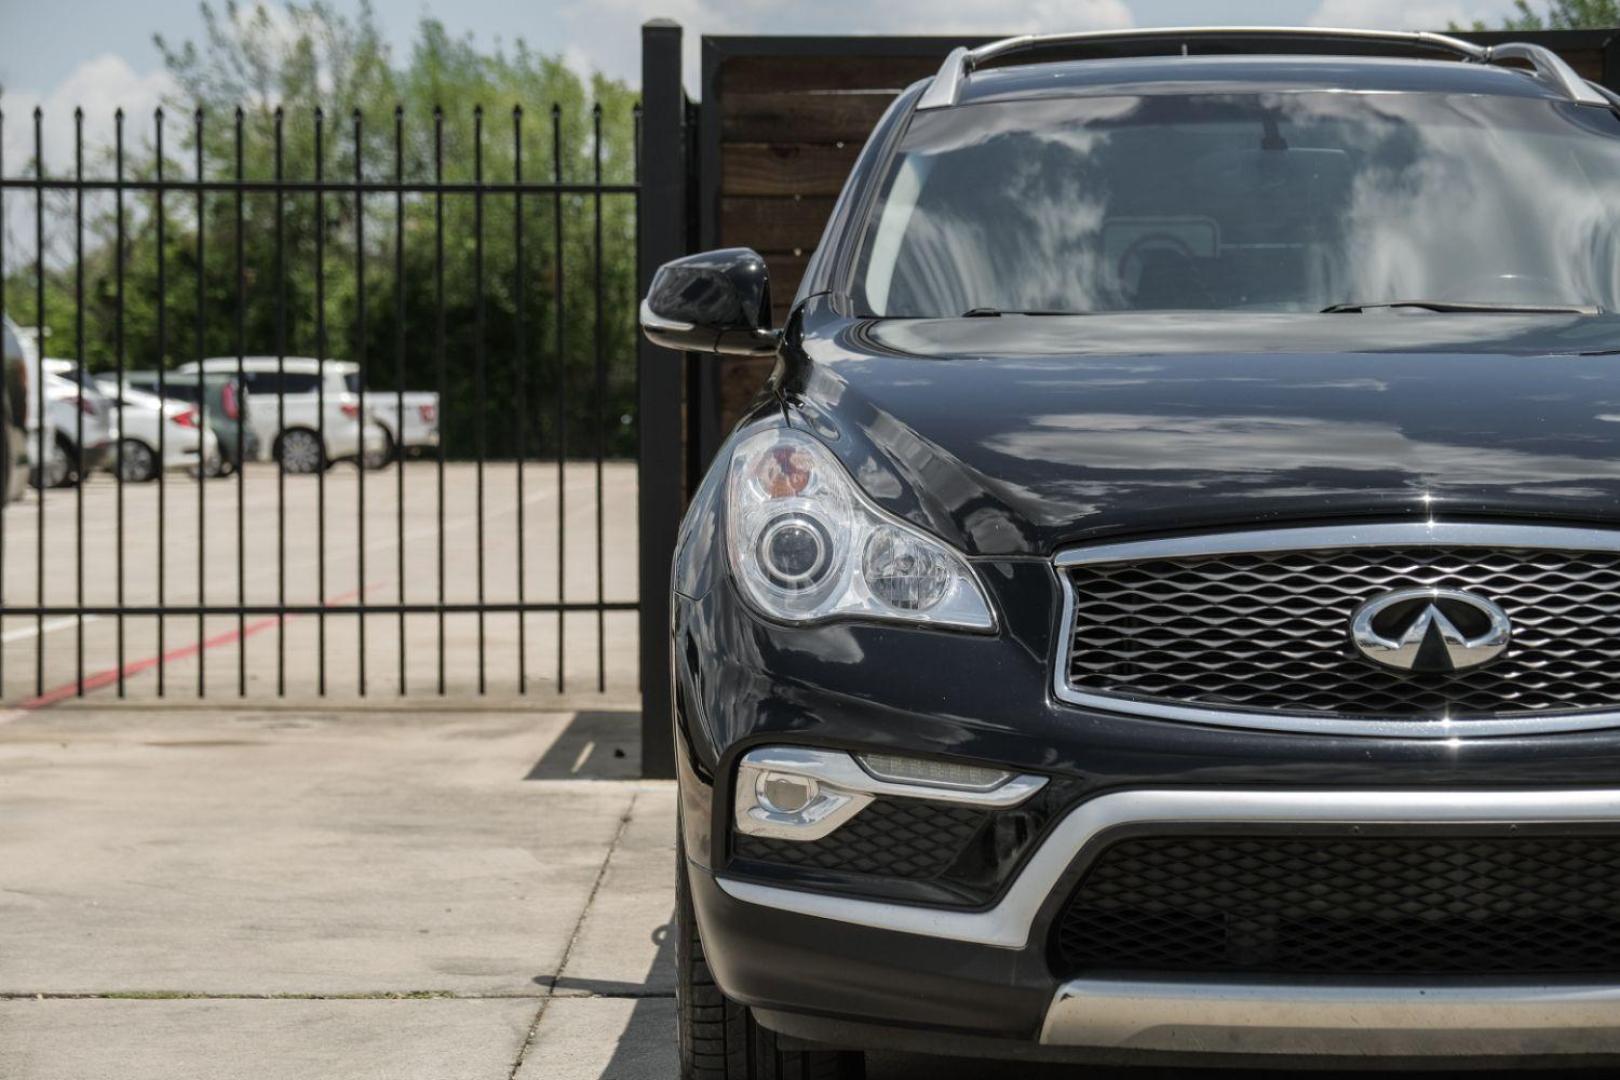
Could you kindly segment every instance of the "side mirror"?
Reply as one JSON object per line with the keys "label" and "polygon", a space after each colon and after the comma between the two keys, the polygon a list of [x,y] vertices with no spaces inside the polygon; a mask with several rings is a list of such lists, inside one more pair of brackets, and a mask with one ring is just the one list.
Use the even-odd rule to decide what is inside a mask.
{"label": "side mirror", "polygon": [[780,334],[771,328],[771,308],[768,273],[763,258],[748,248],[730,248],[692,255],[664,264],[657,272],[640,309],[640,323],[644,333],[655,344],[677,350],[738,355],[767,355],[776,352]]}

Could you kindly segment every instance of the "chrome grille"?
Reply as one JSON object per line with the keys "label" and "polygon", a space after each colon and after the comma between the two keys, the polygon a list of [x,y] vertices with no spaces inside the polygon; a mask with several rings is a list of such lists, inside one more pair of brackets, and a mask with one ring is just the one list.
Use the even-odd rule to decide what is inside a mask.
{"label": "chrome grille", "polygon": [[[1139,545],[1148,556],[1066,566],[1073,618],[1065,683],[1070,692],[1209,709],[1406,721],[1534,716],[1620,709],[1620,550],[1609,550],[1614,534],[1548,529],[1547,535],[1601,537],[1592,550],[1443,543],[1359,544],[1290,550],[1221,551],[1217,554],[1182,554],[1192,541],[1180,541],[1170,557],[1152,557],[1157,544]],[[1413,674],[1386,669],[1363,658],[1349,643],[1348,623],[1359,604],[1391,590],[1416,586],[1468,589],[1497,603],[1514,623],[1513,643],[1501,658],[1486,666],[1443,674]],[[1532,539],[1538,530],[1505,526],[1496,533]],[[1327,530],[1301,530],[1301,538],[1320,538]],[[1413,535],[1411,527],[1394,527],[1402,537]]]}

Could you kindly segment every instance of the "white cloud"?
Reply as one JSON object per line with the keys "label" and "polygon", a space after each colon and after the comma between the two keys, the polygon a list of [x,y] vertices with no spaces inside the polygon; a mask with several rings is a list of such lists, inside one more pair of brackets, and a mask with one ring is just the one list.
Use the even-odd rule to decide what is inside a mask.
{"label": "white cloud", "polygon": [[[79,64],[58,85],[45,91],[7,88],[0,98],[0,110],[4,110],[4,170],[7,176],[29,175],[35,154],[33,110],[42,109],[43,160],[48,173],[70,176],[75,162],[74,109],[83,109],[85,174],[93,176],[111,173],[105,164],[115,142],[115,112],[124,108],[126,158],[144,158],[153,133],[153,113],[175,86],[164,71],[137,72],[123,57],[107,52]],[[12,191],[7,194],[3,226],[7,229],[6,259],[10,266],[33,257],[33,199],[26,192]]]}
{"label": "white cloud", "polygon": [[71,171],[74,159],[74,109],[83,108],[86,167],[114,144],[116,109],[125,111],[126,146],[133,151],[151,136],[153,111],[175,87],[165,71],[138,73],[121,57],[107,52],[80,64],[62,82],[47,92],[8,89],[0,100],[6,116],[4,151],[7,174],[18,173],[34,156],[33,113],[36,107],[43,110],[42,130],[45,165],[50,172]]}

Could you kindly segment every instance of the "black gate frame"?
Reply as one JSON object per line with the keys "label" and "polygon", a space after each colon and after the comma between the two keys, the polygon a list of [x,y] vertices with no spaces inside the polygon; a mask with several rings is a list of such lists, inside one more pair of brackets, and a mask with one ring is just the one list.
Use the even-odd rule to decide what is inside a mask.
{"label": "black gate frame", "polygon": [[[165,618],[195,618],[198,645],[206,641],[205,620],[211,617],[234,618],[238,640],[245,637],[245,621],[250,617],[274,617],[279,625],[276,666],[277,697],[286,695],[285,623],[289,617],[310,616],[318,622],[317,695],[327,695],[327,618],[353,617],[358,637],[358,695],[367,696],[366,639],[367,617],[391,616],[398,622],[398,693],[405,695],[407,683],[406,617],[431,616],[437,619],[438,647],[436,676],[420,676],[421,681],[432,683],[441,697],[446,694],[445,617],[466,614],[477,618],[477,694],[487,693],[486,654],[490,650],[484,616],[492,614],[518,615],[518,694],[528,693],[525,616],[545,613],[558,618],[557,684],[564,690],[564,617],[571,614],[596,614],[597,691],[605,690],[606,652],[604,622],[606,614],[638,610],[640,602],[605,599],[603,525],[604,410],[607,391],[607,358],[603,340],[604,284],[602,270],[604,197],[633,199],[638,201],[637,224],[641,224],[639,175],[624,183],[603,180],[603,111],[600,103],[592,105],[589,138],[592,171],[589,179],[567,179],[562,170],[560,113],[555,105],[548,120],[554,156],[552,175],[542,180],[523,177],[523,108],[515,105],[503,118],[491,115],[488,129],[483,106],[472,107],[473,176],[470,182],[444,180],[445,113],[438,107],[432,112],[432,180],[408,180],[405,165],[405,113],[402,105],[395,108],[391,118],[391,153],[385,178],[367,178],[364,156],[364,118],[359,110],[328,128],[322,108],[312,112],[315,151],[313,177],[297,178],[283,175],[286,115],[279,106],[273,112],[274,179],[248,179],[244,173],[245,111],[238,106],[228,128],[234,150],[235,170],[226,176],[205,175],[204,141],[206,116],[200,106],[187,117],[195,148],[193,177],[165,177],[165,111],[160,107],[153,115],[155,177],[131,175],[126,150],[126,116],[121,108],[115,112],[114,177],[85,175],[84,113],[74,110],[74,168],[72,176],[49,176],[44,165],[44,115],[38,106],[32,111],[33,175],[7,175],[0,156],[0,213],[5,209],[7,194],[34,195],[33,223],[36,252],[32,302],[42,324],[45,317],[45,194],[70,194],[74,201],[74,353],[84,373],[86,307],[84,202],[87,193],[107,193],[116,198],[115,264],[117,317],[114,329],[116,366],[111,373],[122,386],[126,372],[125,297],[126,198],[155,196],[157,291],[165,296],[166,200],[195,200],[195,236],[196,294],[193,326],[187,327],[177,317],[171,329],[165,315],[172,308],[180,315],[180,304],[164,301],[157,306],[157,335],[160,353],[184,354],[191,344],[199,363],[205,358],[205,296],[207,224],[206,201],[229,202],[234,211],[234,231],[228,234],[234,245],[234,349],[221,355],[236,358],[235,366],[219,373],[234,377],[238,387],[244,386],[245,358],[258,351],[249,349],[244,334],[247,270],[244,260],[244,197],[250,194],[275,196],[276,336],[277,380],[286,376],[285,362],[292,354],[286,342],[285,220],[282,201],[290,194],[313,194],[316,220],[324,220],[324,200],[329,196],[353,199],[360,208],[353,218],[354,270],[359,285],[357,322],[366,321],[364,199],[390,198],[394,209],[393,261],[396,305],[401,315],[393,340],[392,358],[367,357],[363,336],[354,356],[359,376],[357,426],[366,423],[367,376],[392,370],[397,382],[395,390],[372,391],[373,398],[393,399],[403,435],[405,350],[404,299],[405,196],[432,196],[435,205],[436,381],[440,424],[448,401],[444,294],[445,236],[443,211],[446,197],[471,198],[475,209],[474,270],[478,334],[471,367],[480,418],[489,407],[486,349],[482,333],[485,315],[485,208],[491,198],[511,198],[516,206],[512,238],[517,260],[516,292],[523,295],[524,205],[553,207],[557,256],[553,287],[559,311],[563,303],[562,220],[564,196],[592,199],[594,229],[591,291],[595,321],[592,356],[597,427],[594,440],[596,537],[596,598],[588,601],[566,601],[562,579],[566,562],[561,533],[562,512],[559,508],[558,563],[558,598],[554,603],[526,599],[523,572],[524,522],[522,507],[525,457],[525,422],[517,424],[518,568],[517,596],[511,600],[489,600],[485,594],[485,429],[480,423],[475,442],[477,509],[477,597],[472,603],[446,600],[445,483],[446,445],[440,440],[431,456],[437,470],[437,596],[433,601],[405,602],[404,473],[396,466],[392,480],[397,496],[395,577],[399,598],[394,602],[368,602],[362,589],[351,600],[300,604],[286,601],[286,541],[287,529],[285,472],[277,470],[277,588],[275,601],[251,603],[246,600],[245,565],[244,469],[237,468],[233,482],[236,488],[235,534],[236,584],[234,600],[209,598],[204,582],[208,555],[203,524],[209,481],[201,469],[191,490],[200,527],[196,549],[195,603],[169,603],[164,596],[165,470],[160,466],[156,474],[158,559],[156,604],[125,602],[125,519],[122,439],[116,446],[116,599],[113,604],[85,602],[83,409],[76,411],[74,439],[79,477],[73,493],[76,536],[75,603],[45,603],[46,517],[43,501],[36,516],[36,574],[39,591],[34,603],[6,602],[0,573],[0,615],[32,619],[39,630],[33,658],[34,698],[23,703],[24,708],[53,702],[58,692],[79,697],[102,686],[115,685],[118,698],[124,698],[127,671],[125,641],[126,620],[155,619],[157,643],[156,694],[165,697]],[[47,695],[44,685],[44,622],[51,617],[76,618],[76,681]],[[84,622],[92,616],[116,620],[116,667],[87,679]],[[322,365],[334,359],[325,323],[326,229],[315,230],[315,360]],[[36,341],[40,376],[28,390],[38,414],[38,429],[29,442],[38,469],[45,469],[49,428],[44,374],[45,340]],[[510,138],[515,149],[515,174],[510,181],[490,180],[484,171],[486,139]],[[327,554],[325,527],[328,519],[324,468],[316,469],[319,595],[325,597]],[[352,176],[326,171],[326,131],[349,141],[353,159]],[[360,578],[364,580],[366,563],[366,468],[359,469],[357,484],[357,558]],[[566,390],[559,391],[558,482],[561,489],[566,461],[567,421],[562,412]],[[316,435],[324,447],[327,430],[325,377],[318,381]],[[246,650],[238,648],[235,691],[240,699],[247,696]],[[526,417],[524,390],[541,374],[524,366],[518,375],[519,414]],[[539,351],[525,348],[525,318],[520,305],[516,321],[517,351],[525,360]],[[195,425],[205,430],[209,427],[209,393],[204,389],[195,408]],[[207,697],[205,651],[197,650],[196,698]],[[0,571],[6,554],[6,501],[0,497]],[[234,459],[244,460],[245,425],[237,425]],[[565,363],[560,316],[555,323],[557,364]],[[641,114],[638,106],[632,114],[633,145],[639,145]],[[158,460],[164,459],[166,423],[158,423]],[[276,396],[277,428],[285,427],[284,401]],[[5,278],[0,274],[0,311],[7,305]],[[165,367],[158,367],[158,396],[164,396]],[[122,429],[124,405],[115,403],[112,411]],[[4,692],[5,674],[0,650],[0,693]],[[5,231],[0,220],[0,255],[4,255]],[[0,134],[8,119],[0,108]],[[662,590],[653,594],[668,606]],[[364,435],[357,435],[363,455]]]}

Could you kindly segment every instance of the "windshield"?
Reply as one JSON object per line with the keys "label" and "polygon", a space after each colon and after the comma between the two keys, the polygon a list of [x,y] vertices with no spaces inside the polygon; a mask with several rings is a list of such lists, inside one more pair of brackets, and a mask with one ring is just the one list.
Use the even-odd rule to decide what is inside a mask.
{"label": "windshield", "polygon": [[1317,312],[1335,306],[1447,301],[1493,305],[1556,305],[1620,311],[1620,121],[1604,110],[1528,98],[1387,93],[1271,93],[1049,99],[970,105],[917,114],[899,147],[869,220],[852,291],[857,308],[867,315],[932,318],[1007,312],[1074,313],[1167,310]]}

